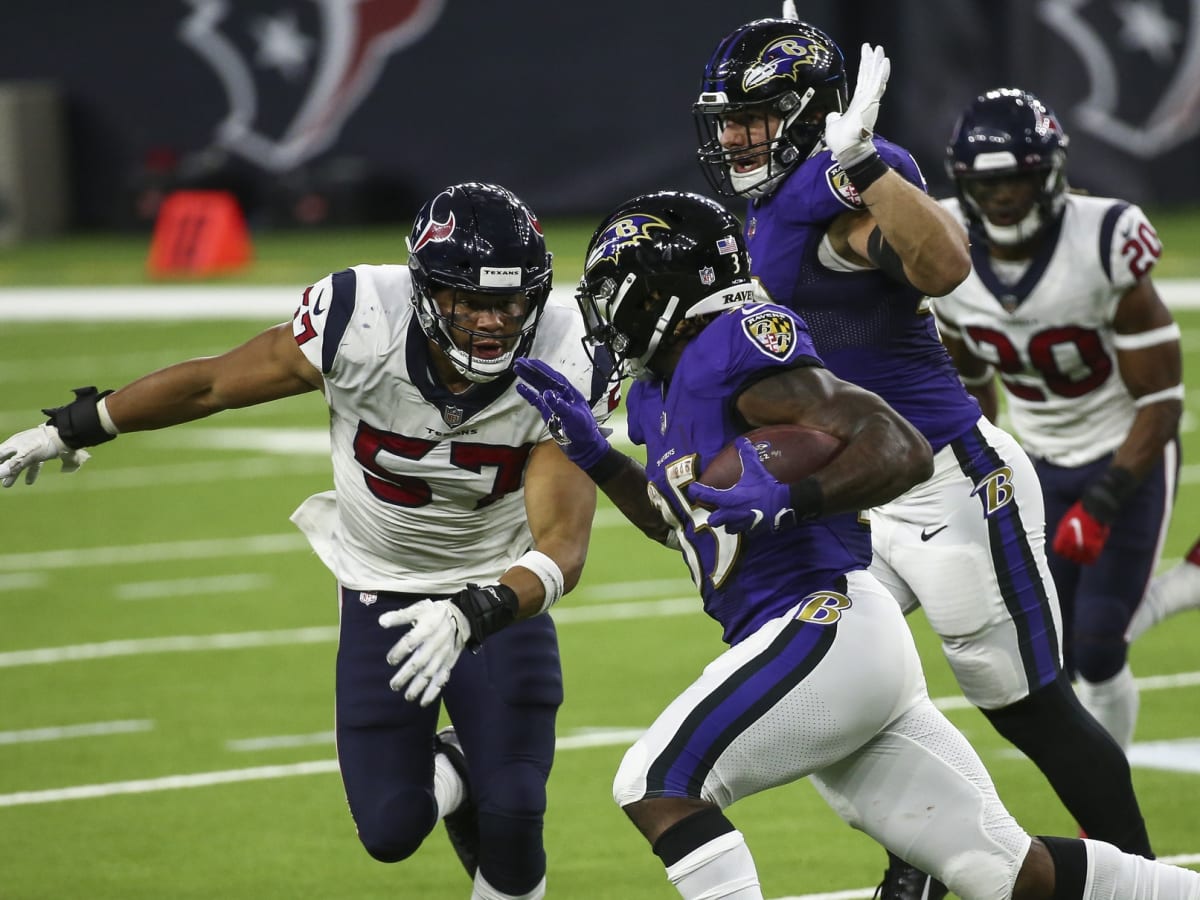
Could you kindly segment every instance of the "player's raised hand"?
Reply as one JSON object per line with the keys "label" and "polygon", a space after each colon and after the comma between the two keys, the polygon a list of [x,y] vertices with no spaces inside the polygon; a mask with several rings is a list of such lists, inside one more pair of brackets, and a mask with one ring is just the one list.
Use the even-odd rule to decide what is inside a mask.
{"label": "player's raised hand", "polygon": [[91,455],[85,450],[70,448],[64,443],[53,425],[43,424],[11,436],[0,445],[0,485],[6,488],[11,487],[24,471],[26,484],[34,484],[43,463],[56,459],[62,460],[62,471],[68,473],[76,471]]}
{"label": "player's raised hand", "polygon": [[853,95],[844,113],[832,111],[826,115],[824,136],[826,144],[841,167],[846,169],[865,160],[876,151],[873,142],[874,131],[878,115],[880,101],[885,91],[890,73],[890,61],[880,46],[873,47],[868,43],[863,43],[860,65]]}
{"label": "player's raised hand", "polygon": [[706,521],[711,527],[724,526],[729,533],[747,533],[761,528],[776,532],[796,525],[796,513],[792,507],[789,487],[775,479],[762,463],[752,442],[743,436],[737,439],[738,454],[742,465],[742,475],[735,484],[725,489],[718,489],[694,481],[687,489],[690,499],[714,509]]}
{"label": "player's raised hand", "polygon": [[597,465],[609,451],[610,445],[595,419],[590,405],[580,391],[563,376],[543,361],[527,358],[517,358],[513,371],[524,381],[516,386],[519,394],[539,411],[555,440],[570,460],[586,471]]}

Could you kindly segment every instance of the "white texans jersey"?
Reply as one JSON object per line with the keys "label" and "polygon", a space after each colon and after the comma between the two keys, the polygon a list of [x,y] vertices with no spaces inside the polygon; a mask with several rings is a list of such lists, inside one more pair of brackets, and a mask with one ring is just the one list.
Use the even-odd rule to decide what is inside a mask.
{"label": "white texans jersey", "polygon": [[[550,436],[539,413],[516,393],[512,374],[454,395],[433,376],[427,340],[416,319],[409,270],[401,265],[360,266],[328,276],[305,291],[292,323],[299,349],[322,374],[331,418],[330,436],[335,490],[309,498],[292,517],[342,585],[356,590],[438,594],[455,592],[469,582],[493,583],[532,543],[524,505],[524,471],[533,447]],[[601,422],[610,413],[606,371],[595,371],[582,343],[583,324],[576,308],[548,302],[528,355],[545,361],[567,376],[593,403]]]}
{"label": "white texans jersey", "polygon": [[[1119,373],[1112,324],[1120,298],[1157,263],[1162,248],[1157,234],[1139,207],[1118,200],[1067,194],[1063,217],[1035,258],[1016,264],[992,259],[983,240],[975,236],[972,243],[973,271],[951,294],[933,301],[940,330],[963,341],[969,351],[994,366],[1004,387],[1013,428],[1030,454],[1064,466],[1081,466],[1111,452],[1123,442],[1136,415],[1133,400]],[[941,201],[966,225],[957,199]]]}

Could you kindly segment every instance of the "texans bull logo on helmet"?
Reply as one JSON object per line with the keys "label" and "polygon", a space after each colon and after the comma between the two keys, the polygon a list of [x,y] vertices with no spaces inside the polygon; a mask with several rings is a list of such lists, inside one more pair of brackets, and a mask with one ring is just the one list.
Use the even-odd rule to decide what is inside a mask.
{"label": "texans bull logo on helmet", "polygon": [[445,0],[238,0],[186,0],[193,10],[181,21],[177,35],[213,69],[227,96],[228,113],[217,125],[213,143],[270,171],[285,171],[317,155],[335,142],[344,123],[372,90],[388,57],[426,35],[441,14]]}
{"label": "texans bull logo on helmet", "polygon": [[447,210],[445,220],[438,221],[438,206],[444,206],[443,197],[448,201],[450,197],[450,191],[443,191],[430,203],[428,220],[420,226],[418,237],[410,249],[410,254],[418,251],[430,242],[438,243],[449,239],[455,230],[456,222],[453,210]]}

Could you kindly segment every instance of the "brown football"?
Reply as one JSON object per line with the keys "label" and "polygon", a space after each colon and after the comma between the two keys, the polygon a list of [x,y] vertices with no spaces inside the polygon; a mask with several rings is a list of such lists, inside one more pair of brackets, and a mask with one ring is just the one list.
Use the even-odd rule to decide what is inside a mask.
{"label": "brown football", "polygon": [[[754,444],[765,467],[779,482],[788,483],[803,479],[827,465],[845,446],[841,440],[832,434],[800,425],[785,424],[767,426],[755,429],[743,435]],[[742,468],[735,441],[724,447],[696,479],[701,484],[720,489],[731,487],[741,476]]]}

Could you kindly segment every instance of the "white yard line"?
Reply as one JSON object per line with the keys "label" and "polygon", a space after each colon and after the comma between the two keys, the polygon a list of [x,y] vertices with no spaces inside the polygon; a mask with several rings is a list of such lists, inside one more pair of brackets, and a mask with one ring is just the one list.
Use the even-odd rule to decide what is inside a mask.
{"label": "white yard line", "polygon": [[44,573],[19,572],[14,574],[0,575],[0,592],[24,590],[38,588],[46,584],[49,579]]}
{"label": "white yard line", "polygon": [[[337,626],[314,626],[305,628],[198,635],[186,635],[136,639],[124,639],[93,643],[0,652],[0,669],[162,653],[199,652],[329,642],[337,641]],[[556,625],[687,615],[704,615],[695,597],[678,598],[626,603],[608,603],[555,610],[554,617]]]}
{"label": "white yard line", "polygon": [[164,776],[157,778],[74,786],[47,790],[27,791],[0,795],[0,807],[8,807],[97,798],[118,795],[138,794],[307,775],[335,773],[339,770],[335,759],[305,762],[288,765],[265,766],[212,772]]}
{"label": "white yard line", "polygon": [[[303,285],[246,286],[173,285],[66,287],[18,287],[0,288],[0,321],[118,321],[232,319],[260,320],[265,324],[289,320],[299,302]],[[1200,308],[1200,279],[1162,279],[1154,279],[1158,293],[1171,308],[1186,309]],[[573,288],[559,287],[552,290],[552,302],[574,307]]]}
{"label": "white yard line", "polygon": [[121,583],[114,585],[113,594],[118,600],[152,600],[176,597],[228,593],[262,589],[267,587],[274,581],[271,576],[259,573],[233,573],[224,575],[206,577]]}
{"label": "white yard line", "polygon": [[0,653],[0,669],[162,653],[196,652],[333,642],[337,638],[336,626],[315,626],[304,628],[267,631],[256,631],[194,636],[169,636],[153,638],[116,640],[95,643],[12,651]]}
{"label": "white yard line", "polygon": [[327,450],[319,456],[297,456],[281,455],[269,458],[141,466],[108,467],[107,463],[90,462],[77,473],[60,477],[58,472],[46,470],[31,488],[21,483],[5,491],[4,501],[8,503],[31,499],[46,493],[70,492],[77,493],[180,485],[184,484],[224,482],[232,480],[262,480],[268,478],[291,478],[297,475],[329,473],[330,467]]}
{"label": "white yard line", "polygon": [[136,563],[267,555],[310,550],[306,537],[298,532],[256,535],[233,538],[222,538],[83,548],[62,549],[0,555],[0,572],[21,572],[109,566]]}
{"label": "white yard line", "polygon": [[120,720],[112,721],[9,731],[0,731],[0,745],[10,745],[54,741],[150,731],[154,728],[154,722],[150,720]]}
{"label": "white yard line", "polygon": [[[298,531],[231,538],[218,538],[26,552],[0,555],[0,572],[21,573],[13,576],[19,587],[29,584],[35,573],[45,571],[171,561],[267,555],[311,550],[307,540]],[[625,521],[617,510],[599,510],[592,524],[595,529],[620,526]]]}

